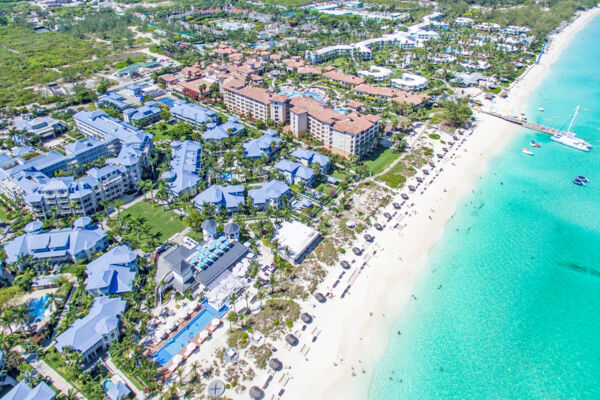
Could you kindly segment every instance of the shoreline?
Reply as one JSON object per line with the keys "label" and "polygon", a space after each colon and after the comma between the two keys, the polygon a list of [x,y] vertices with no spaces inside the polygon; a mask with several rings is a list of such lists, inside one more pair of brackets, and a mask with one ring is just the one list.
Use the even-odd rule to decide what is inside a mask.
{"label": "shoreline", "polygon": [[[348,296],[340,299],[341,287],[336,289],[334,298],[321,305],[313,299],[301,303],[301,309],[314,315],[314,322],[302,332],[294,325],[294,333],[300,338],[300,345],[290,349],[282,341],[275,344],[280,350],[272,355],[279,358],[285,366],[284,371],[274,375],[273,381],[265,390],[265,398],[276,398],[280,389],[285,388],[285,399],[315,398],[340,399],[367,399],[373,370],[384,354],[392,328],[399,314],[412,299],[415,285],[427,265],[429,251],[435,243],[443,237],[446,224],[454,214],[457,206],[473,188],[476,182],[487,172],[489,161],[501,152],[521,128],[491,116],[475,112],[477,121],[471,136],[464,136],[464,143],[457,143],[442,161],[437,161],[436,170],[442,169],[436,179],[426,178],[427,190],[411,194],[407,206],[414,202],[412,207],[403,207],[381,233],[369,228],[369,233],[376,237],[375,244],[368,244],[361,238],[357,239],[366,250],[363,257],[357,257],[357,265],[365,261],[365,267],[353,283]],[[534,64],[510,87],[507,99],[497,99],[495,105],[500,112],[516,110],[527,113],[529,96],[549,74],[550,68],[573,39],[590,21],[600,15],[600,8],[594,8],[580,14],[563,29],[551,37],[550,47],[542,57],[539,64]],[[331,269],[320,288],[324,293],[342,269],[336,267]],[[267,375],[260,373],[253,383],[261,387]],[[397,190],[392,201],[402,201]],[[358,269],[354,264],[350,274]],[[316,341],[311,343],[312,336],[318,337]],[[410,210],[410,214],[405,216],[405,210]],[[397,222],[399,229],[392,228]]]}

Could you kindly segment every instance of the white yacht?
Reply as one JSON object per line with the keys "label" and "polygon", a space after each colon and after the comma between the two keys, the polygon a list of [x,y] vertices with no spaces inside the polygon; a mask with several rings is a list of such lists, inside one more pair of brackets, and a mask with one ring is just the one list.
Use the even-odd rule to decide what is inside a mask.
{"label": "white yacht", "polygon": [[551,140],[564,145],[580,150],[585,151],[589,151],[592,146],[584,140],[577,137],[573,134],[556,134],[551,137]]}
{"label": "white yacht", "polygon": [[579,150],[585,151],[589,151],[592,145],[582,139],[578,138],[575,133],[571,131],[574,121],[580,108],[579,104],[576,108],[566,133],[555,133],[550,139],[556,142]]}

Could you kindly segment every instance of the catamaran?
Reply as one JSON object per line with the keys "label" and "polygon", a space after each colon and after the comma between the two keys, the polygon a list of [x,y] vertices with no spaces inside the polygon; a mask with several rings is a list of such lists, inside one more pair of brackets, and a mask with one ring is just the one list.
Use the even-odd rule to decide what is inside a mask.
{"label": "catamaran", "polygon": [[566,133],[555,133],[550,139],[556,142],[579,150],[585,151],[589,151],[592,146],[588,143],[582,139],[577,137],[575,133],[571,131],[573,124],[578,112],[580,107],[578,105],[575,110],[573,117],[569,125],[569,127]]}

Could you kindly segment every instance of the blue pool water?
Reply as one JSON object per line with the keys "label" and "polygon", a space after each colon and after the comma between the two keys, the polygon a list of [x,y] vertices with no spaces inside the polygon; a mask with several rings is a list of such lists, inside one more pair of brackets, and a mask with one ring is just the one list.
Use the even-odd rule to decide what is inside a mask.
{"label": "blue pool water", "polygon": [[223,172],[221,175],[221,179],[228,181],[232,181],[231,180],[236,178],[236,175],[231,173],[232,172]]}
{"label": "blue pool water", "polygon": [[153,359],[163,366],[167,364],[172,358],[186,347],[188,343],[204,329],[205,329],[214,318],[220,318],[229,310],[225,305],[219,310],[214,309],[206,300],[202,304],[203,308],[202,311],[198,314],[183,328],[161,348],[158,352],[154,354]]}
{"label": "blue pool water", "polygon": [[113,382],[109,380],[105,380],[102,384],[102,386],[106,392],[107,391],[110,390],[114,385],[114,383]]}
{"label": "blue pool water", "polygon": [[337,111],[339,113],[344,115],[348,113],[349,110],[346,108],[338,108],[334,110]]}
{"label": "blue pool water", "polygon": [[303,94],[312,98],[317,101],[321,102],[322,103],[326,103],[323,99],[319,94],[309,91],[302,93],[295,91],[290,91],[292,92],[287,91],[283,91],[279,93],[287,96],[291,98],[303,95]]}
{"label": "blue pool water", "polygon": [[[373,372],[368,398],[374,400],[419,399],[600,399],[600,252],[600,77],[600,46],[596,43],[600,33],[600,18],[596,18],[575,37],[545,79],[529,98],[528,119],[559,128],[567,124],[573,109],[579,104],[582,108],[574,125],[574,132],[594,146],[589,154],[557,144],[544,135],[529,131],[518,132],[500,155],[490,163],[488,173],[479,180],[472,193],[458,205],[456,213],[446,226],[444,237],[430,252],[428,264],[413,292],[416,297],[399,315],[390,334],[386,353]],[[533,157],[524,156],[520,150],[532,140],[540,143]],[[570,181],[577,175],[587,176],[592,181],[585,187],[577,187]],[[542,114],[536,110],[540,105],[546,109]]]}
{"label": "blue pool water", "polygon": [[43,320],[46,311],[50,304],[49,301],[50,298],[47,294],[39,298],[31,300],[28,305],[31,310],[29,313],[33,318],[33,322],[39,322]]}

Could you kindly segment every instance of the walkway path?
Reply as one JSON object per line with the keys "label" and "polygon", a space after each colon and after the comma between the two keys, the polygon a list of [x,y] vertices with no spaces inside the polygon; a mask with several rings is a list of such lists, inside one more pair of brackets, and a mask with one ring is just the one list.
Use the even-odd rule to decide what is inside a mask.
{"label": "walkway path", "polygon": [[87,400],[76,388],[67,381],[57,372],[35,354],[26,353],[21,346],[15,346],[14,350],[20,354],[22,358],[28,362],[38,373],[46,379],[52,382],[52,385],[66,395],[70,391],[75,392],[76,394],[75,398],[81,400]]}

